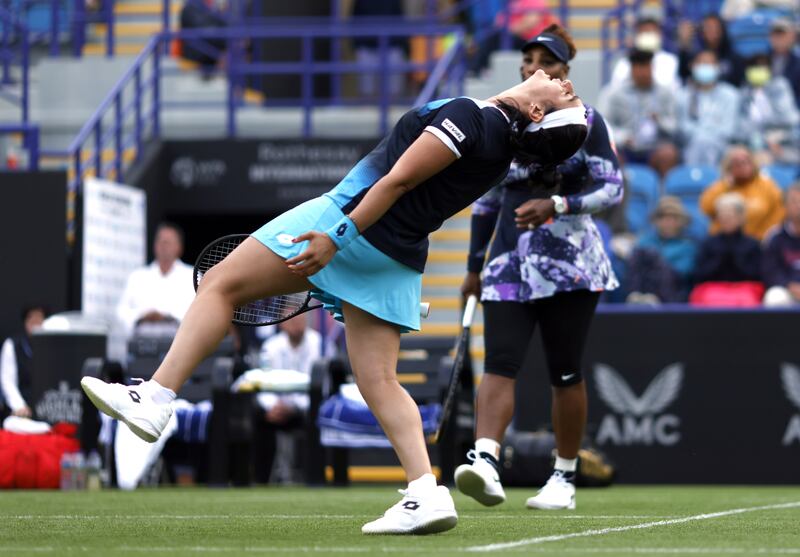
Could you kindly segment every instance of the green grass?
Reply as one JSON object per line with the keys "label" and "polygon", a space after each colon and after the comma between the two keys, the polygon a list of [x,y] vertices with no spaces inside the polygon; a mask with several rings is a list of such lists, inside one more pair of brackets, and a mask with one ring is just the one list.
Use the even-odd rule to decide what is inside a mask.
{"label": "green grass", "polygon": [[[361,524],[378,516],[400,497],[390,486],[348,488],[161,489],[130,492],[0,492],[0,556],[13,555],[181,556],[186,555],[361,555],[468,556],[475,547],[508,542],[528,542],[496,550],[491,554],[570,555],[698,555],[707,556],[754,555],[800,555],[800,487],[627,486],[579,490],[577,511],[526,511],[524,501],[534,490],[509,490],[509,500],[499,507],[485,508],[459,494],[455,496],[460,518],[457,528],[444,534],[420,537],[368,537],[360,534]],[[788,503],[794,505],[703,518],[698,515]],[[654,522],[679,520],[688,517],[692,520],[643,528],[629,528]]]}

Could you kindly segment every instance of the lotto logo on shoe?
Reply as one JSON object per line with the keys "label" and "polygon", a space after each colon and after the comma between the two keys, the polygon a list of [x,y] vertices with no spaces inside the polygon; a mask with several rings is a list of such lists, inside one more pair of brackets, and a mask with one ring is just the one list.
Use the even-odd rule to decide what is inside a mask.
{"label": "lotto logo on shoe", "polygon": [[408,510],[413,511],[417,510],[420,506],[418,502],[414,501],[407,501],[402,505],[404,509]]}
{"label": "lotto logo on shoe", "polygon": [[621,415],[609,414],[603,417],[595,440],[599,445],[610,444],[622,446],[639,445],[658,445],[669,446],[677,444],[682,439],[679,430],[680,420],[676,415],[664,413],[665,409],[677,399],[682,384],[684,372],[682,364],[676,363],[665,367],[649,384],[642,395],[637,397],[622,376],[611,367],[603,364],[596,364],[594,368],[595,381],[599,396],[611,409]]}
{"label": "lotto logo on shoe", "polygon": [[133,402],[138,404],[141,400],[139,393],[133,390],[129,390],[128,393]]}
{"label": "lotto logo on shoe", "polygon": [[446,118],[442,123],[442,127],[446,129],[460,144],[465,139],[465,135],[453,122]]}
{"label": "lotto logo on shoe", "polygon": [[800,368],[795,365],[787,363],[781,363],[781,376],[784,390],[787,397],[797,408],[799,413],[792,416],[790,419],[782,439],[782,445],[787,446],[794,444],[800,444]]}

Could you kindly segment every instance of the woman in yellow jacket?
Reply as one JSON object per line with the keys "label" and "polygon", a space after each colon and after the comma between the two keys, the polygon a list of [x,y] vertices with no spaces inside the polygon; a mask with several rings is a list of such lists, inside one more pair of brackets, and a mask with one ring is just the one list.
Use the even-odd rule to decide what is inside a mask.
{"label": "woman in yellow jacket", "polygon": [[700,208],[712,219],[710,233],[716,233],[718,228],[715,216],[715,203],[718,197],[725,193],[734,192],[739,193],[746,201],[746,218],[744,233],[760,240],[771,227],[783,221],[784,209],[781,191],[772,179],[761,174],[751,152],[745,146],[733,146],[728,151],[722,163],[722,178],[707,188],[700,197]]}

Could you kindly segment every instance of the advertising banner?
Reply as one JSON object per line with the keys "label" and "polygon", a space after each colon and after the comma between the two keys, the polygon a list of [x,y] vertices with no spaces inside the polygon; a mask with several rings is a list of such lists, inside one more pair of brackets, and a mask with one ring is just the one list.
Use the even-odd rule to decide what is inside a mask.
{"label": "advertising banner", "polygon": [[[800,311],[686,311],[600,311],[595,318],[586,349],[583,369],[589,402],[587,441],[605,453],[617,465],[620,483],[795,483],[800,481],[800,346],[798,329]],[[534,430],[550,424],[550,389],[540,343],[537,338],[519,381],[515,420],[517,429]]]}

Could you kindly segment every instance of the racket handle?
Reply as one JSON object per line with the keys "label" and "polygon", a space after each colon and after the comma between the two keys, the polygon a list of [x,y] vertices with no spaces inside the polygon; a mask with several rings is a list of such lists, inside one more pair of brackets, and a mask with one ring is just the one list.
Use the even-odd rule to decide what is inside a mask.
{"label": "racket handle", "polygon": [[420,315],[422,318],[426,318],[429,316],[430,312],[430,308],[431,304],[428,302],[421,302],[420,305]]}
{"label": "racket handle", "polygon": [[462,322],[462,328],[467,328],[471,326],[473,318],[477,303],[477,297],[474,295],[470,295],[467,299],[464,311]]}

